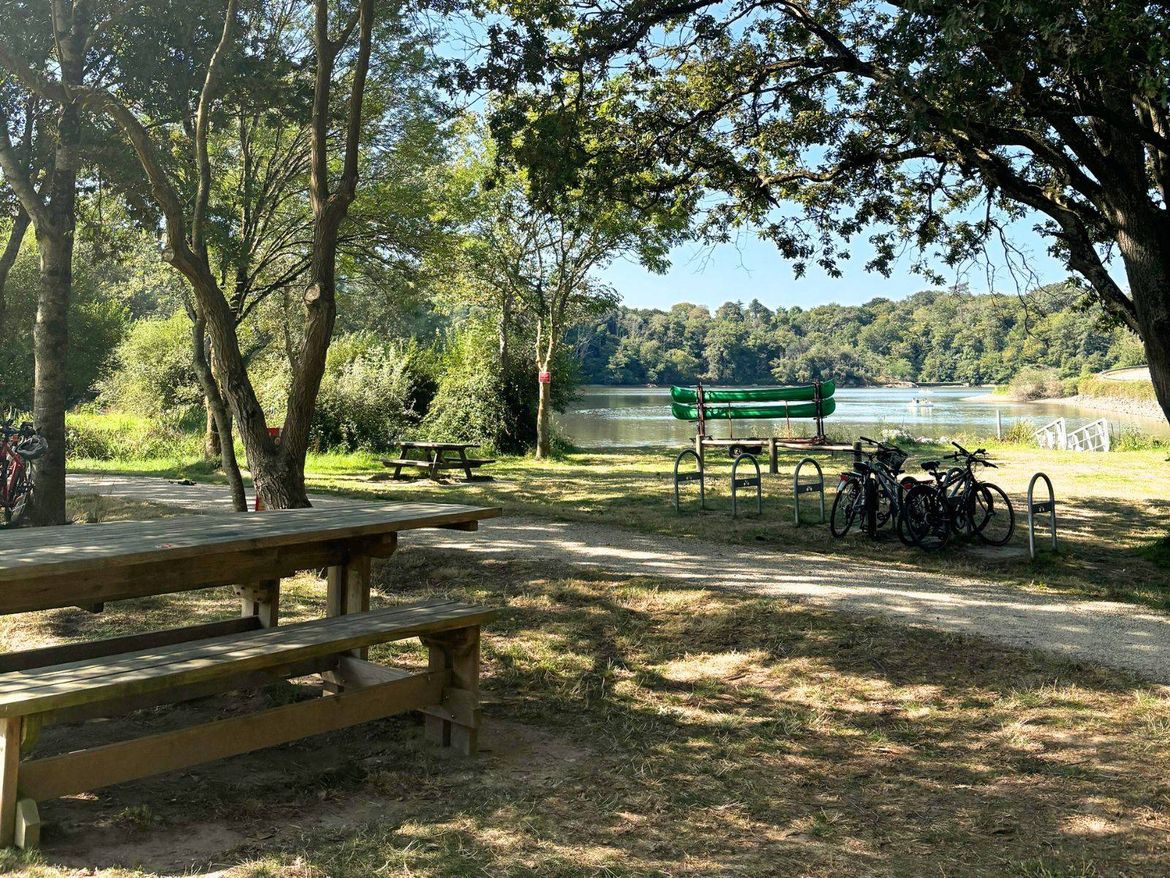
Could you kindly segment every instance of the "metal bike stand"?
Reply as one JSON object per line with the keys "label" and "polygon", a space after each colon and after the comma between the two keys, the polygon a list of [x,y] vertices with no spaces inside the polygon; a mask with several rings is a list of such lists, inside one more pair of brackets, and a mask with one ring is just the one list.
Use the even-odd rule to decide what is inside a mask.
{"label": "metal bike stand", "polygon": [[[824,481],[822,468],[816,460],[806,457],[799,461],[796,467],[793,478],[794,504],[794,524],[799,526],[801,522],[800,517],[800,499],[802,494],[811,493],[820,493],[820,523],[824,523],[826,519]],[[812,464],[817,473],[817,482],[801,483],[799,478],[801,469],[805,464]]]}
{"label": "metal bike stand", "polygon": [[[705,492],[704,469],[702,459],[696,451],[689,449],[685,449],[677,455],[674,467],[674,502],[676,513],[681,513],[680,502],[679,482],[698,481],[700,490],[700,511],[705,511]],[[698,471],[691,473],[679,473],[679,466],[686,456],[694,457],[698,466]]]}
{"label": "metal bike stand", "polygon": [[[1030,480],[1027,491],[1027,516],[1029,551],[1031,560],[1036,558],[1035,532],[1035,516],[1041,514],[1048,513],[1051,533],[1051,547],[1053,551],[1057,551],[1057,532],[1054,490],[1050,478],[1042,472],[1037,472]],[[1049,500],[1036,503],[1033,499],[1034,488],[1037,481],[1042,479],[1047,487]]]}
{"label": "metal bike stand", "polygon": [[[737,488],[754,486],[757,490],[757,515],[762,515],[762,484],[761,471],[758,461],[754,455],[746,453],[735,459],[732,466],[731,477],[732,511],[733,517],[737,517]],[[741,478],[737,477],[739,465],[746,460],[750,461],[755,470],[755,476]]]}

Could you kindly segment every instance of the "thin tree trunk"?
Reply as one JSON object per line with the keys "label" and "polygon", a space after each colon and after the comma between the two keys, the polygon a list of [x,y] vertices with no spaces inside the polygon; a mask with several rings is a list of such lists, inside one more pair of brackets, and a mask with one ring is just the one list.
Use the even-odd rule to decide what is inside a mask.
{"label": "thin tree trunk", "polygon": [[[220,440],[216,423],[216,418],[211,406],[204,392],[205,424],[204,460],[211,460],[219,458],[221,453]],[[200,388],[204,387],[202,381],[200,381]]]}
{"label": "thin tree trunk", "polygon": [[211,413],[220,449],[221,466],[228,480],[233,506],[236,512],[247,512],[247,498],[234,447],[231,416],[220,390],[207,356],[206,343],[206,320],[197,310],[192,319],[192,347],[194,368],[203,391],[207,407]]}
{"label": "thin tree trunk", "polygon": [[18,207],[8,239],[3,252],[0,256],[0,345],[4,344],[9,336],[6,323],[7,313],[7,305],[6,286],[8,278],[15,263],[31,221],[27,212],[23,208]]}
{"label": "thin tree trunk", "polygon": [[[544,459],[549,457],[551,453],[550,428],[550,414],[551,404],[550,395],[551,383],[538,382],[539,391],[537,417],[537,436],[536,455],[537,459]],[[540,371],[546,371],[543,367]]]}

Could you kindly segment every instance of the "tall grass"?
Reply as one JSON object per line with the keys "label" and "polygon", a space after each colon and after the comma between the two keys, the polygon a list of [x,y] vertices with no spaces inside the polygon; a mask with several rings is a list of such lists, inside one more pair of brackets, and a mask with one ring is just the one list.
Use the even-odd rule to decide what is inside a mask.
{"label": "tall grass", "polygon": [[1130,381],[1110,380],[1093,377],[1087,377],[1080,380],[1078,387],[1078,391],[1081,395],[1089,397],[1122,399],[1126,400],[1155,402],[1156,398],[1152,382],[1146,381]]}
{"label": "tall grass", "polygon": [[202,457],[202,435],[181,423],[116,412],[72,412],[66,416],[66,438],[67,454],[71,460],[116,461],[154,459],[178,460]]}

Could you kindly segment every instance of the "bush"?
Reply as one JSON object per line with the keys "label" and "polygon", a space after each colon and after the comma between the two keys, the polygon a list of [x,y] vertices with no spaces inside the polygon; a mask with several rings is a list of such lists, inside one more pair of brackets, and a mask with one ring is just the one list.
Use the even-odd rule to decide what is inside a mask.
{"label": "bush", "polygon": [[423,357],[414,344],[387,344],[366,333],[357,333],[339,337],[333,341],[327,356],[325,372],[317,400],[311,431],[312,443],[316,450],[377,451],[389,449],[418,424],[421,412],[429,400],[431,383]]}
{"label": "bush", "polygon": [[111,374],[99,384],[101,405],[122,411],[150,417],[164,416],[183,420],[193,416],[202,409],[203,398],[192,364],[191,322],[186,314],[178,312],[168,318],[154,318],[137,321],[116,349],[114,357],[115,367]]}
{"label": "bush", "polygon": [[1153,435],[1133,427],[1124,427],[1114,439],[1111,448],[1115,451],[1133,451],[1160,450],[1170,448],[1170,439]]}
{"label": "bush", "polygon": [[1009,382],[1009,393],[1014,399],[1022,401],[1060,397],[1064,394],[1064,383],[1057,369],[1039,366],[1028,366],[1021,369]]}
{"label": "bush", "polygon": [[1001,441],[1012,444],[1035,445],[1036,441],[1034,434],[1037,427],[1030,422],[1022,419],[1017,419],[1003,429]]}
{"label": "bush", "polygon": [[[505,374],[494,365],[498,363],[497,339],[491,325],[470,321],[462,326],[447,349],[440,367],[438,389],[423,424],[424,433],[433,440],[474,442],[500,452],[521,452],[535,445],[538,390],[535,370],[530,358],[519,354],[528,351],[529,341],[516,337],[513,357]],[[552,403],[554,411],[561,411],[571,398],[576,384],[576,364],[563,350],[555,359],[552,371],[559,379],[552,384]]]}

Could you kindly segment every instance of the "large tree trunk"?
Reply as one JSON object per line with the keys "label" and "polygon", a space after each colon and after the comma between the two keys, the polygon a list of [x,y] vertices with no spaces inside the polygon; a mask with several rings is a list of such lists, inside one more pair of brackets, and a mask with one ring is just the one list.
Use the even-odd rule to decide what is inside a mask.
{"label": "large tree trunk", "polygon": [[1144,346],[1155,394],[1166,418],[1170,422],[1170,224],[1156,211],[1150,210],[1140,198],[1136,197],[1126,204],[1125,221],[1121,224],[1118,243],[1130,286],[1134,314]]}
{"label": "large tree trunk", "polygon": [[215,432],[218,442],[222,468],[228,480],[233,506],[236,512],[246,512],[248,507],[246,494],[234,447],[231,417],[216,380],[206,351],[206,320],[200,313],[195,312],[192,322],[192,342],[193,364],[204,395],[207,407],[215,426]]}
{"label": "large tree trunk", "polygon": [[[66,367],[68,356],[68,315],[72,289],[72,266],[80,134],[80,112],[75,104],[67,104],[60,110],[51,186],[45,226],[35,229],[41,257],[41,281],[34,334],[34,423],[48,443],[48,451],[35,463],[35,492],[30,521],[37,526],[63,524],[66,519],[66,447],[65,414],[67,402]],[[63,68],[75,68],[68,81],[81,81],[80,61],[64,50]]]}

